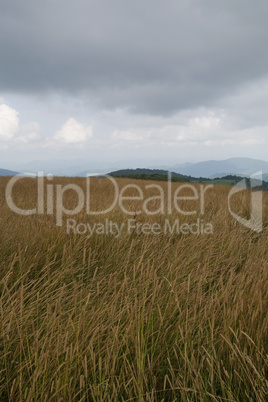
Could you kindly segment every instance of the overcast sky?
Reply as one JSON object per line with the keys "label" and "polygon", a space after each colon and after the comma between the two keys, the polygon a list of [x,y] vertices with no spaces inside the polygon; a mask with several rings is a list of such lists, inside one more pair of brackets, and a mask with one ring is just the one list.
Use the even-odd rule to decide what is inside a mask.
{"label": "overcast sky", "polygon": [[156,164],[173,164],[182,162],[243,156],[268,160],[267,148],[268,128],[268,4],[266,0],[32,0],[0,0],[0,168],[17,168],[29,162],[46,160],[89,161],[97,166],[124,161],[126,165],[132,161],[145,165]]}

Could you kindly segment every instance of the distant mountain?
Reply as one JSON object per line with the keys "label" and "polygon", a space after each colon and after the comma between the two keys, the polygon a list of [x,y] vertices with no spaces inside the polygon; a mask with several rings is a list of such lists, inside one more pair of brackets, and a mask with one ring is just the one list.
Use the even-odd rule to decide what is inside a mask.
{"label": "distant mountain", "polygon": [[[92,158],[74,159],[61,159],[54,158],[50,159],[43,159],[33,160],[18,164],[14,164],[11,168],[20,172],[31,173],[36,173],[41,170],[46,176],[49,172],[55,176],[81,177],[85,177],[89,174],[99,174],[126,168],[136,168],[140,166],[144,166],[148,167],[148,164],[153,164],[152,160],[135,160],[127,159],[112,161],[106,161],[106,159],[97,159],[93,160]],[[174,159],[165,168],[168,170],[171,163],[175,164]],[[154,168],[159,168],[158,166],[154,165]]]}
{"label": "distant mountain", "polygon": [[20,173],[13,171],[4,169],[0,169],[0,176],[14,176]]}
{"label": "distant mountain", "polygon": [[[268,162],[262,160],[247,158],[237,158],[222,160],[212,160],[195,163],[185,163],[167,166],[163,164],[156,165],[152,165],[150,161],[137,163],[137,161],[122,161],[114,163],[107,163],[102,161],[98,162],[89,161],[80,162],[75,160],[69,161],[65,160],[55,161],[36,161],[27,163],[19,166],[15,165],[10,168],[26,173],[30,172],[37,173],[37,171],[43,171],[44,175],[52,173],[56,176],[73,176],[84,177],[89,174],[94,175],[121,170],[128,171],[128,168],[133,170],[124,175],[137,174],[165,174],[169,171],[179,174],[181,178],[186,177],[189,182],[190,175],[192,179],[197,178],[208,178],[212,179],[230,175],[243,176],[249,176],[259,171],[263,171],[263,180],[268,182]],[[0,176],[12,175],[16,175],[17,172],[0,168]],[[137,171],[139,166],[145,166],[146,169],[142,171]]]}
{"label": "distant mountain", "polygon": [[248,158],[229,158],[231,159],[223,160],[219,161],[215,160],[206,161],[188,165],[189,164],[177,165],[173,166],[172,170],[183,175],[188,175],[196,177],[205,177],[209,178],[222,177],[228,175],[234,175],[249,176],[259,171],[268,174],[268,162],[260,160]]}

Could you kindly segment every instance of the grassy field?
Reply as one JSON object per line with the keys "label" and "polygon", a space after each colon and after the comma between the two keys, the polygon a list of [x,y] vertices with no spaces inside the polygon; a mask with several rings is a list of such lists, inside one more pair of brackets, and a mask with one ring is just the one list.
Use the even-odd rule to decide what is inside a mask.
{"label": "grassy field", "polygon": [[[206,197],[204,220],[213,224],[214,234],[203,235],[168,233],[151,234],[123,232],[119,237],[94,233],[91,237],[66,232],[65,219],[62,227],[56,226],[54,215],[19,216],[10,211],[5,201],[5,189],[9,178],[0,178],[0,401],[250,401],[266,401],[268,387],[267,376],[268,228],[268,197],[264,193],[264,228],[261,234],[245,228],[233,219],[227,207],[228,186],[216,186]],[[32,179],[23,179],[15,187],[15,201],[20,206],[35,207],[36,182]],[[113,196],[111,187],[106,179],[92,179],[93,208],[106,207]],[[233,209],[245,216],[249,216],[248,193],[240,193],[233,197]],[[114,222],[123,223],[129,218],[117,207],[107,215]],[[146,216],[142,214],[135,217],[136,224],[143,222],[164,222],[166,216]],[[98,222],[108,217],[88,216],[83,209],[75,219],[79,222]],[[70,191],[65,202],[68,207],[75,206],[76,198]],[[53,183],[68,184],[72,179],[56,178]],[[184,222],[193,222],[196,216],[179,217]],[[116,179],[121,188],[129,182],[125,179]],[[84,179],[73,179],[79,186],[84,187]],[[167,183],[161,183],[163,190],[167,192]],[[176,219],[178,214],[173,211],[171,218]],[[136,181],[141,187],[149,184]],[[137,205],[131,205],[134,214]]]}

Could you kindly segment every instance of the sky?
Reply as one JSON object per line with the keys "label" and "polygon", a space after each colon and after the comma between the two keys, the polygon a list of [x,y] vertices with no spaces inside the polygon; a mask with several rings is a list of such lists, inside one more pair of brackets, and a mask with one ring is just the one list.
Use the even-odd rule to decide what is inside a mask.
{"label": "sky", "polygon": [[0,168],[19,169],[26,166],[40,168],[45,165],[87,165],[93,168],[121,165],[127,167],[161,166],[233,157],[249,157],[267,160],[268,124],[268,53],[267,48],[268,26],[268,4],[267,0],[102,0],[0,0]]}

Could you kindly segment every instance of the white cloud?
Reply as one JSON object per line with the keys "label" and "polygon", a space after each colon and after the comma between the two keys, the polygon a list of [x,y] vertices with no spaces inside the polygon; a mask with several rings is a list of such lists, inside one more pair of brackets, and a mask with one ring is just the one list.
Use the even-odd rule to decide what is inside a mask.
{"label": "white cloud", "polygon": [[133,131],[129,130],[122,131],[118,130],[115,130],[112,134],[112,138],[118,140],[120,140],[132,142],[141,141],[143,140],[143,136],[138,134]]}
{"label": "white cloud", "polygon": [[217,138],[222,136],[224,132],[225,114],[223,110],[216,111],[208,110],[197,110],[191,114],[185,115],[182,113],[165,120],[161,119],[159,122],[156,118],[154,120],[148,121],[141,127],[144,122],[139,120],[140,126],[135,127],[135,123],[129,129],[115,130],[113,132],[111,138],[115,145],[136,145],[142,147],[150,146],[151,145],[163,147],[168,146],[194,145],[204,143],[209,140]]}
{"label": "white cloud", "polygon": [[38,122],[32,121],[34,122],[25,123],[27,124],[22,125],[21,130],[21,135],[17,137],[16,136],[16,140],[24,143],[27,143],[35,141],[42,139],[41,138],[39,131],[40,131],[40,126]]}
{"label": "white cloud", "polygon": [[0,141],[6,142],[7,141],[11,140],[19,129],[19,123],[18,112],[10,107],[4,104],[0,104]]}
{"label": "white cloud", "polygon": [[66,144],[77,144],[85,142],[88,138],[92,137],[92,126],[83,125],[76,120],[72,118],[71,118],[66,121],[66,122],[61,128],[59,131],[57,131],[54,137],[55,140]]}
{"label": "white cloud", "polygon": [[266,137],[265,139],[268,128],[268,126],[264,127],[256,127],[248,129],[231,131],[226,134],[221,136],[221,137],[205,141],[204,145],[209,146],[213,146],[218,145],[222,146],[227,145],[237,146],[254,145],[259,145],[267,143]]}

